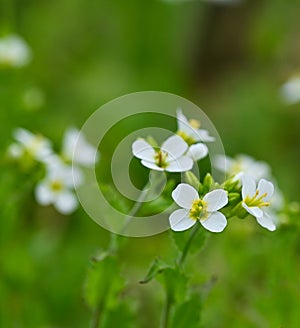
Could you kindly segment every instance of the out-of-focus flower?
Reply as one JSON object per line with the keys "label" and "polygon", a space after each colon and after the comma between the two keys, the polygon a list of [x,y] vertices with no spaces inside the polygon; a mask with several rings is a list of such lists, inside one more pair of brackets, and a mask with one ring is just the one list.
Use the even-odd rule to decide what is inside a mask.
{"label": "out-of-focus flower", "polygon": [[257,181],[262,178],[270,176],[270,168],[268,164],[264,162],[255,160],[251,157],[247,155],[241,154],[233,158],[223,155],[216,155],[213,159],[213,163],[216,168],[221,171],[227,173],[229,177],[234,177],[235,180],[240,180],[244,174],[246,174],[252,177]]}
{"label": "out-of-focus flower", "polygon": [[13,143],[8,149],[9,155],[15,158],[19,158],[25,155],[28,155],[34,159],[40,161],[42,161],[52,153],[51,142],[47,139],[41,135],[36,135],[25,129],[21,128],[17,128],[13,133],[15,140],[19,143]]}
{"label": "out-of-focus flower", "polygon": [[271,216],[267,213],[266,209],[270,206],[270,201],[272,197],[274,192],[274,188],[273,184],[269,181],[262,179],[258,182],[258,186],[256,188],[256,183],[254,179],[250,176],[244,175],[242,179],[242,205],[247,212],[256,218],[257,222],[263,227],[271,231],[275,231],[276,227]]}
{"label": "out-of-focus flower", "polygon": [[218,210],[224,207],[228,202],[227,192],[221,189],[214,190],[208,193],[201,200],[197,191],[190,185],[182,183],[178,185],[172,193],[172,197],[177,204],[182,208],[175,211],[170,215],[169,220],[171,229],[175,231],[183,231],[189,229],[199,221],[204,228],[212,232],[219,232],[223,231],[227,224],[226,216],[220,212]]}
{"label": "out-of-focus flower", "polygon": [[63,140],[62,151],[62,155],[64,159],[70,162],[73,161],[73,163],[84,166],[89,167],[93,166],[97,161],[100,155],[97,153],[97,149],[88,142],[85,137],[78,129],[74,128],[70,128],[66,130]]}
{"label": "out-of-focus flower", "polygon": [[7,36],[0,38],[0,66],[7,67],[12,67],[19,68],[24,66],[28,64],[32,58],[32,54],[30,49],[26,42],[20,37],[16,35],[7,35]]}
{"label": "out-of-focus flower", "polygon": [[151,169],[160,171],[177,172],[184,172],[190,170],[193,166],[193,160],[188,156],[184,155],[188,148],[187,144],[180,136],[174,135],[165,140],[162,145],[160,149],[155,149],[147,142],[143,139],[139,139],[134,142],[132,146],[132,151],[133,155],[140,159],[142,164],[147,167]]}
{"label": "out-of-focus flower", "polygon": [[211,142],[215,140],[215,138],[211,136],[210,136],[208,131],[204,129],[200,129],[200,122],[194,119],[188,120],[180,108],[178,109],[177,110],[177,127],[178,125],[177,133],[189,146],[196,143],[201,142]]}
{"label": "out-of-focus flower", "polygon": [[300,102],[300,76],[295,76],[291,78],[285,83],[284,83],[280,89],[280,95],[284,103],[288,104],[292,104]]}
{"label": "out-of-focus flower", "polygon": [[36,199],[39,204],[44,205],[48,205],[53,204],[58,211],[63,214],[69,214],[73,212],[78,206],[78,202],[76,197],[72,190],[74,188],[74,184],[73,177],[74,173],[71,167],[63,164],[56,157],[52,157],[49,161],[47,165],[47,173],[45,178],[36,186],[35,193]]}

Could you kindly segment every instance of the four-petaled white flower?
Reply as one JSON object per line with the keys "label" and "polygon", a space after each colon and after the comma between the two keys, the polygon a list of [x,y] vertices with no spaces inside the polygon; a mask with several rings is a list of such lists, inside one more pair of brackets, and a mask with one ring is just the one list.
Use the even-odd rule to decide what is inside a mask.
{"label": "four-petaled white flower", "polygon": [[271,231],[275,231],[276,227],[271,217],[267,212],[267,208],[269,207],[272,196],[274,192],[274,188],[273,184],[269,181],[262,179],[258,182],[258,186],[256,188],[256,183],[254,179],[250,176],[244,175],[242,179],[242,205],[247,212],[256,218],[257,222],[263,227]]}
{"label": "four-petaled white flower", "polygon": [[287,104],[294,104],[300,102],[300,76],[295,76],[291,78],[284,84],[283,84],[280,90],[281,97],[283,101]]}
{"label": "four-petaled white flower", "polygon": [[135,141],[132,145],[132,149],[133,155],[140,159],[142,164],[147,167],[151,169],[160,171],[177,172],[183,172],[192,169],[193,165],[193,160],[188,156],[184,155],[188,148],[187,144],[180,136],[174,135],[165,140],[162,145],[160,149],[155,149],[147,142],[143,139],[139,139]]}
{"label": "four-petaled white flower", "polygon": [[204,228],[212,232],[219,232],[223,231],[227,224],[226,217],[221,212],[217,211],[227,205],[228,201],[227,192],[221,189],[214,190],[208,193],[201,199],[197,191],[190,185],[183,183],[178,185],[172,193],[172,197],[177,204],[182,208],[175,211],[170,215],[169,220],[171,229],[175,231],[183,231],[190,228],[199,221]]}
{"label": "four-petaled white flower", "polygon": [[270,176],[270,168],[268,164],[264,162],[255,160],[251,157],[243,154],[238,154],[235,158],[231,158],[227,156],[223,155],[216,155],[213,159],[214,166],[221,171],[228,174],[228,176],[232,177],[236,180],[241,180],[244,174],[251,176],[257,181],[262,178]]}
{"label": "four-petaled white flower", "polygon": [[18,68],[27,65],[30,61],[32,56],[31,51],[26,42],[20,37],[16,35],[10,35],[0,38],[0,66],[14,67]]}
{"label": "four-petaled white flower", "polygon": [[184,114],[183,115],[181,108],[177,109],[177,127],[178,125],[177,134],[181,137],[182,137],[184,141],[186,141],[188,145],[191,145],[200,142],[211,142],[215,140],[215,138],[211,136],[210,136],[208,131],[204,129],[200,129],[200,122],[194,119],[188,120]]}
{"label": "four-petaled white flower", "polygon": [[15,158],[19,158],[26,154],[37,160],[41,161],[48,157],[52,153],[51,142],[44,137],[40,135],[36,135],[25,129],[21,128],[17,128],[13,134],[15,139],[19,143],[14,143],[7,149],[10,155]]}
{"label": "four-petaled white flower", "polygon": [[47,169],[46,177],[36,186],[35,193],[36,198],[38,203],[42,205],[48,205],[53,204],[56,209],[63,214],[69,214],[73,212],[78,206],[78,202],[76,197],[72,190],[74,187],[74,182],[80,183],[82,177],[79,171],[72,171],[72,167],[65,165],[57,156],[52,156],[47,159],[46,169]]}
{"label": "four-petaled white flower", "polygon": [[73,128],[69,128],[65,133],[63,140],[62,153],[63,158],[70,162],[73,160],[73,163],[84,166],[88,167],[92,166],[97,162],[98,158],[97,148],[96,148],[88,142],[83,134],[77,129]]}

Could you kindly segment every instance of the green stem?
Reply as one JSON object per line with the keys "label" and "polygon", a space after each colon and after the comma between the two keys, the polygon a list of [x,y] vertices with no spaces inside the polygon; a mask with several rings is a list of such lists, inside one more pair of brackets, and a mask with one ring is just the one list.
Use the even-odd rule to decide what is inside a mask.
{"label": "green stem", "polygon": [[192,243],[194,238],[200,229],[200,224],[197,223],[189,237],[189,238],[186,243],[182,252],[179,257],[178,261],[177,262],[178,267],[181,268],[187,256],[188,252],[189,249]]}
{"label": "green stem", "polygon": [[96,308],[92,319],[91,326],[89,327],[94,328],[99,328],[99,326],[101,319],[101,315],[103,307],[103,302],[100,302]]}
{"label": "green stem", "polygon": [[161,326],[161,328],[167,328],[169,324],[169,320],[170,312],[172,304],[172,298],[169,292],[167,292],[166,298],[166,302],[165,306],[163,310]]}

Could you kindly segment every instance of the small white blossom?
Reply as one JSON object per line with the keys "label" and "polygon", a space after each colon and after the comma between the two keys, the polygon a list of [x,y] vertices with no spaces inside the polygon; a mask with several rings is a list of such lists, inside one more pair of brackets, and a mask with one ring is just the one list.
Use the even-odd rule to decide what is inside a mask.
{"label": "small white blossom", "polygon": [[291,78],[284,84],[283,84],[280,90],[280,94],[283,101],[287,104],[294,104],[300,102],[300,76],[295,76]]}
{"label": "small white blossom", "polygon": [[257,187],[254,179],[250,176],[244,175],[242,179],[242,205],[247,212],[256,218],[257,222],[263,227],[273,232],[276,228],[271,216],[269,215],[267,210],[270,205],[270,201],[273,195],[274,191],[274,187],[272,183],[264,179],[260,179]]}
{"label": "small white blossom", "polygon": [[15,158],[19,158],[26,154],[37,160],[42,161],[52,153],[51,142],[47,139],[41,135],[36,135],[27,130],[22,128],[19,128],[14,131],[13,135],[15,139],[19,143],[14,143],[9,147],[8,151],[11,156]]}
{"label": "small white blossom", "polygon": [[210,136],[208,131],[204,129],[200,129],[200,122],[194,119],[188,120],[182,112],[181,108],[177,109],[177,124],[178,128],[177,133],[180,137],[182,137],[184,141],[186,141],[188,145],[191,145],[200,142],[211,142],[215,140],[215,138],[211,136]]}
{"label": "small white blossom", "polygon": [[234,177],[235,180],[240,180],[244,174],[251,176],[256,180],[258,180],[263,177],[270,177],[270,168],[268,164],[264,162],[255,160],[251,157],[247,155],[241,154],[233,158],[223,155],[216,155],[213,160],[214,166],[221,171],[227,173],[229,177]]}
{"label": "small white blossom", "polygon": [[79,170],[75,174],[71,167],[66,165],[60,161],[58,157],[53,156],[48,158],[46,165],[47,173],[45,178],[36,186],[35,193],[36,198],[38,203],[42,205],[48,205],[53,204],[58,211],[63,214],[69,214],[73,212],[78,206],[78,202],[76,197],[73,191],[74,185],[74,180],[78,180],[78,183],[81,178]]}
{"label": "small white blossom", "polygon": [[84,135],[78,130],[74,128],[69,128],[65,133],[63,140],[62,153],[63,158],[71,162],[73,159],[73,163],[84,166],[88,167],[93,166],[98,159],[97,149],[87,141]]}
{"label": "small white blossom", "polygon": [[32,56],[31,51],[26,42],[20,37],[16,35],[10,35],[0,38],[0,66],[14,67],[18,68],[27,65],[30,61]]}
{"label": "small white blossom", "polygon": [[171,229],[175,231],[183,231],[189,229],[199,221],[204,228],[212,232],[219,232],[223,231],[227,224],[226,216],[220,212],[218,210],[224,207],[228,202],[227,192],[221,189],[214,190],[208,193],[201,199],[197,191],[190,185],[183,183],[178,185],[172,193],[172,197],[177,204],[182,208],[175,211],[170,215],[169,220]]}
{"label": "small white blossom", "polygon": [[160,149],[155,149],[147,142],[143,139],[139,139],[134,142],[132,146],[132,151],[133,155],[140,159],[142,164],[147,167],[151,169],[160,171],[177,172],[182,172],[190,170],[193,166],[193,160],[188,156],[184,155],[188,148],[187,144],[180,136],[174,135],[165,140]]}

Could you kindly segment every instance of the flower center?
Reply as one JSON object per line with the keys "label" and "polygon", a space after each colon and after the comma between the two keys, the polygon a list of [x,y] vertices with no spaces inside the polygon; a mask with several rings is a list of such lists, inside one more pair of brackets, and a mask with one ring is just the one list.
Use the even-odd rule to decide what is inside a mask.
{"label": "flower center", "polygon": [[189,146],[193,145],[196,141],[195,139],[188,135],[184,132],[179,130],[177,133],[177,135],[179,135]]}
{"label": "flower center", "polygon": [[55,181],[52,181],[50,185],[50,189],[55,192],[60,192],[63,188],[63,184],[62,182],[58,180],[53,180]]}
{"label": "flower center", "polygon": [[200,199],[196,199],[198,200],[193,201],[192,206],[189,213],[190,218],[194,219],[195,220],[201,219],[205,219],[207,215],[207,203],[204,201]]}
{"label": "flower center", "polygon": [[160,150],[158,151],[157,151],[154,157],[155,161],[155,163],[158,167],[165,168],[168,166],[167,159],[168,155],[169,154],[161,150]]}
{"label": "flower center", "polygon": [[247,196],[246,197],[244,201],[245,202],[247,206],[252,207],[258,207],[260,208],[265,206],[269,206],[270,204],[270,202],[265,202],[264,199],[267,195],[267,193],[265,193],[259,196],[259,192],[257,189],[253,197]]}

